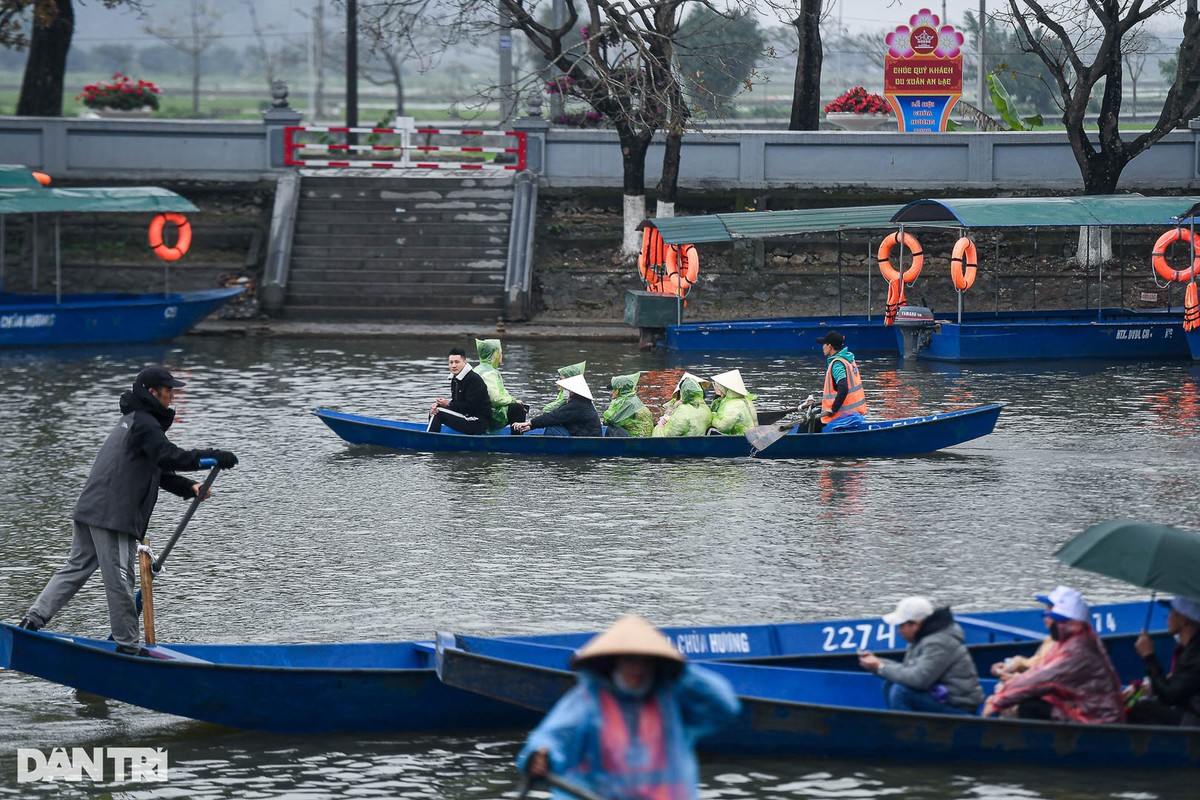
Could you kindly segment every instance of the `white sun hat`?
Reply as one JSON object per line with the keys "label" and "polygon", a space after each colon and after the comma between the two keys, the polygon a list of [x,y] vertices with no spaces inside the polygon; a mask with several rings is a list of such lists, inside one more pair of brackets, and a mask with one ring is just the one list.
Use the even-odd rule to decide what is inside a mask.
{"label": "white sun hat", "polygon": [[749,394],[741,377],[740,370],[735,369],[713,376],[712,382],[727,390],[732,391],[740,395],[745,396]]}
{"label": "white sun hat", "polygon": [[556,385],[565,390],[574,394],[582,396],[590,400],[594,399],[583,375],[577,375],[562,379],[556,381]]}

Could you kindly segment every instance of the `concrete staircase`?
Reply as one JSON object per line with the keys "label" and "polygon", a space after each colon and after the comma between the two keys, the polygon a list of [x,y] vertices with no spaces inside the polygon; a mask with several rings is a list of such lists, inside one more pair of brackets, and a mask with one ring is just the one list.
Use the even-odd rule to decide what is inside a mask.
{"label": "concrete staircase", "polygon": [[503,316],[506,261],[513,201],[512,175],[450,175],[424,177],[389,177],[306,176],[302,179],[286,289],[285,316],[292,319],[467,321],[493,321]]}

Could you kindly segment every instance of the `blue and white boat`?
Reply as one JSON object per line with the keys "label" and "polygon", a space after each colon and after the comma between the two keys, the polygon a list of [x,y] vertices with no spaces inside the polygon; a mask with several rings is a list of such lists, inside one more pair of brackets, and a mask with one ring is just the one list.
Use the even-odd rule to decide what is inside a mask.
{"label": "blue and white boat", "polygon": [[[155,187],[51,188],[40,185],[26,168],[0,164],[0,348],[125,344],[165,341],[181,335],[242,291],[243,287],[229,287],[187,292],[62,294],[61,250],[58,244],[58,214],[76,212],[171,213],[193,212],[198,210],[190,201],[171,191]],[[31,215],[35,221],[39,214],[55,214],[55,236],[54,293],[19,294],[4,290],[4,259],[8,217],[15,214]],[[32,284],[37,286],[37,250],[36,241],[32,249]]]}

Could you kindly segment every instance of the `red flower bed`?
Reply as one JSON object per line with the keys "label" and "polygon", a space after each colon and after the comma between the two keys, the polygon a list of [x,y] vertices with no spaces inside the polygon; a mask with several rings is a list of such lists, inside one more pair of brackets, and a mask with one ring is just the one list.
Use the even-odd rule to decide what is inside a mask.
{"label": "red flower bed", "polygon": [[867,92],[865,88],[860,86],[848,91],[824,107],[825,113],[836,112],[862,113],[867,114],[876,113],[891,114],[891,108],[885,99],[880,95]]}

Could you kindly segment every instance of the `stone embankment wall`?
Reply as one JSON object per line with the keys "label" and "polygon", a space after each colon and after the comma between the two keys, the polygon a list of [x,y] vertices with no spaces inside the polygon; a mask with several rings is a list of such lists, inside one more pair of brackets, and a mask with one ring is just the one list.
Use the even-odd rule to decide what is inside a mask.
{"label": "stone embankment wall", "polygon": [[[201,213],[189,215],[195,238],[185,259],[168,266],[150,253],[145,234],[151,215],[72,215],[61,218],[64,291],[157,291],[163,286],[165,270],[172,290],[205,289],[239,279],[260,282],[274,186],[186,185],[168,186],[194,201]],[[699,245],[700,281],[689,298],[684,318],[693,320],[817,314],[882,313],[887,290],[872,257],[883,232],[806,235],[764,242]],[[1002,233],[997,257],[996,238],[989,233],[977,237],[981,265],[976,285],[964,295],[965,310],[1092,307],[1099,303],[1137,308],[1180,307],[1184,290],[1177,283],[1165,288],[1155,281],[1148,254],[1160,231],[1116,232],[1113,238],[1114,261],[1103,264],[1103,289],[1098,284],[1097,268],[1081,268],[1075,261],[1077,230],[1032,233],[1016,230]],[[627,290],[642,288],[634,263],[620,256],[621,196],[614,192],[541,193],[534,273],[536,319],[621,322]],[[907,292],[908,300],[946,314],[957,308],[957,295],[949,279],[949,257],[957,232],[917,233],[927,256],[923,274]],[[8,219],[4,284],[11,291],[30,290],[30,221],[26,216]],[[769,198],[771,209],[906,202],[913,197],[812,192]],[[726,193],[707,193],[681,197],[677,210],[680,215],[742,211],[769,200]],[[53,292],[54,262],[52,221],[41,218],[38,291]],[[224,313],[238,317],[257,314],[252,295]]]}

